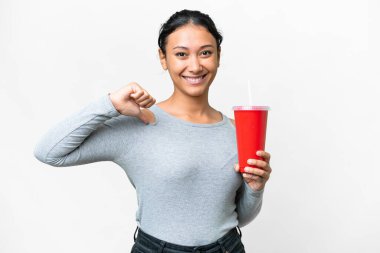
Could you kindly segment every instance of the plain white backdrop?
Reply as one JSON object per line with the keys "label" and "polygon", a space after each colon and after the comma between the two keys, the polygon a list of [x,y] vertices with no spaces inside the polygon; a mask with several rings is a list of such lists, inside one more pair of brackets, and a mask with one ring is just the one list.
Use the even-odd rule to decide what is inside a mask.
{"label": "plain white backdrop", "polygon": [[253,84],[253,96],[255,104],[272,106],[268,120],[267,149],[272,155],[273,173],[265,191],[263,208],[258,217],[241,231],[247,252],[261,253],[380,252],[378,240],[380,233],[380,174],[377,156],[380,150],[378,99],[380,95],[379,82],[379,2],[356,0],[330,0],[308,1],[297,0],[241,1],[140,1],[111,0],[107,1],[71,0],[63,1],[34,0],[0,0],[0,98],[1,120],[0,143],[0,253],[105,253],[128,253],[132,245],[137,203],[134,190],[123,170],[114,164],[105,162],[66,168],[55,168],[38,162],[33,156],[33,149],[38,139],[53,125],[95,99],[132,81],[138,82],[160,101],[168,97],[173,90],[169,75],[160,68],[157,52],[157,39],[160,26],[176,11],[183,9],[197,9],[209,14],[223,34],[221,67],[210,91],[210,104],[232,118],[232,106],[248,104],[246,84],[249,78]]}

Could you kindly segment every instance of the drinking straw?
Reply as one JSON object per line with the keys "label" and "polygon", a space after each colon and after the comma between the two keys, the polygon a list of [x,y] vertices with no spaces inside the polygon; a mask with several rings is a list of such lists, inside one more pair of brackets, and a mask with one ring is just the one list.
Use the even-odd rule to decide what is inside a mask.
{"label": "drinking straw", "polygon": [[249,79],[247,84],[248,86],[249,103],[249,105],[253,105],[252,94],[252,89],[251,85],[252,87],[251,82]]}

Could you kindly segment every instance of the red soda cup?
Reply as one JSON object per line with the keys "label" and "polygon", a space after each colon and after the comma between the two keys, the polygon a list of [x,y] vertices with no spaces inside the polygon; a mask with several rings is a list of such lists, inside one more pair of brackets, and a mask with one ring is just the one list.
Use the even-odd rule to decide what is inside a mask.
{"label": "red soda cup", "polygon": [[252,165],[248,165],[247,162],[248,159],[253,159],[264,160],[255,154],[259,150],[265,150],[266,131],[267,125],[267,119],[269,108],[268,106],[236,106],[232,108],[234,111],[237,143],[238,157],[240,172],[242,173],[244,172],[244,168],[248,166],[252,167]]}

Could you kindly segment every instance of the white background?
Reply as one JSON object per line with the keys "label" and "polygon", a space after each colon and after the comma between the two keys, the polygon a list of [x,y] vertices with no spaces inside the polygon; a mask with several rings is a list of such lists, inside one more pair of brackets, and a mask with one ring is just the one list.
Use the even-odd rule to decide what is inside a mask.
{"label": "white background", "polygon": [[129,252],[132,245],[135,226],[136,196],[123,170],[110,162],[65,168],[53,168],[39,162],[33,157],[33,148],[40,137],[53,125],[95,99],[132,81],[137,81],[160,101],[168,97],[172,90],[170,78],[160,67],[157,54],[157,40],[159,27],[176,11],[186,8],[200,10],[211,15],[223,35],[221,68],[211,88],[210,103],[232,118],[232,105],[248,104],[246,84],[248,78],[254,83],[254,104],[271,105],[268,124],[267,149],[272,155],[273,174],[266,188],[262,212],[252,223],[241,229],[247,252],[263,253],[292,252],[380,252],[380,245],[377,240],[380,234],[379,166],[377,156],[380,150],[378,99],[380,95],[379,82],[379,2],[358,0],[220,1],[140,1],[111,0],[107,1],[68,0],[64,1],[37,0],[0,0],[0,98],[1,120],[0,143],[0,252],[5,253],[77,253]]}

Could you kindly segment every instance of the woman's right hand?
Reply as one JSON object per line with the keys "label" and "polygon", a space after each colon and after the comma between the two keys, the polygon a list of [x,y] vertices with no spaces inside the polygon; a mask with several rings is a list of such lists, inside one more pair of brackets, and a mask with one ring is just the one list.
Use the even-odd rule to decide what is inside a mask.
{"label": "woman's right hand", "polygon": [[132,82],[118,90],[109,94],[112,103],[118,112],[126,116],[133,116],[139,118],[146,123],[148,123],[146,117],[141,109],[142,108],[148,108],[155,104],[156,100],[144,89],[138,84],[134,82]]}

